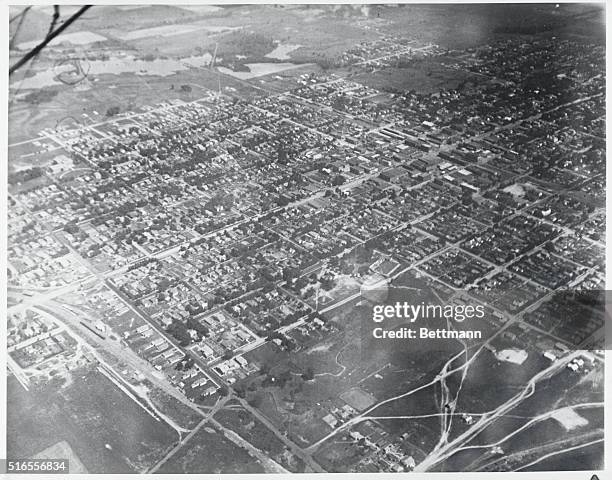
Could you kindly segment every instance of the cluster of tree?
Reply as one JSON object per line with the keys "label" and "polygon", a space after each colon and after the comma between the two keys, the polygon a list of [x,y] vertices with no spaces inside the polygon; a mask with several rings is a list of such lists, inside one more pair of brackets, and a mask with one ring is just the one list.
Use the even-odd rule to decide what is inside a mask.
{"label": "cluster of tree", "polygon": [[194,366],[195,362],[195,361],[192,357],[188,356],[185,356],[176,364],[175,369],[181,371],[185,371],[190,369]]}
{"label": "cluster of tree", "polygon": [[339,111],[344,111],[346,107],[350,102],[349,97],[342,93],[335,96],[332,100],[332,108]]}
{"label": "cluster of tree", "polygon": [[276,331],[271,331],[273,332],[269,332],[266,338],[270,341],[277,339],[281,341],[281,347],[288,350],[292,350],[297,346],[294,340]]}
{"label": "cluster of tree", "polygon": [[319,279],[320,284],[320,288],[325,291],[329,291],[333,289],[335,285],[335,283],[332,275],[325,275]]}
{"label": "cluster of tree", "polygon": [[286,206],[290,203],[291,199],[288,197],[284,195],[281,195],[277,197],[275,202],[277,206],[281,207],[285,207]]}
{"label": "cluster of tree", "polygon": [[282,271],[282,277],[283,281],[290,283],[294,280],[298,278],[300,274],[300,270],[299,268],[291,267],[285,267]]}
{"label": "cluster of tree", "polygon": [[312,367],[308,367],[305,372],[302,373],[301,378],[305,381],[310,381],[314,379],[315,377],[314,370]]}
{"label": "cluster of tree", "polygon": [[207,202],[204,206],[207,209],[213,211],[218,207],[220,207],[224,210],[230,210],[234,203],[234,198],[232,195],[228,195],[223,193],[218,193]]}
{"label": "cluster of tree", "polygon": [[55,89],[38,89],[24,96],[23,99],[25,102],[36,105],[47,102],[51,101],[54,97],[58,95],[59,90]]}
{"label": "cluster of tree", "polygon": [[42,176],[44,172],[42,168],[38,167],[34,167],[26,169],[21,170],[8,174],[8,183],[12,185],[19,183],[23,183],[33,179],[38,178]]}
{"label": "cluster of tree", "polygon": [[210,331],[206,326],[199,321],[192,317],[188,317],[186,321],[186,328],[196,331],[199,340],[209,335]]}
{"label": "cluster of tree", "polygon": [[29,222],[22,227],[21,232],[23,234],[27,233],[35,229],[36,225],[37,225],[35,221],[30,221],[32,222]]}
{"label": "cluster of tree", "polygon": [[288,286],[292,289],[297,292],[299,292],[307,286],[308,286],[309,282],[308,278],[303,277],[299,277],[297,278],[292,278],[287,282],[287,286]]}
{"label": "cluster of tree", "polygon": [[189,316],[186,321],[182,322],[176,319],[167,327],[166,331],[178,341],[180,345],[185,347],[191,344],[194,340],[189,331],[192,330],[196,332],[198,338],[194,341],[198,341],[205,337],[209,334],[209,329],[194,318]]}
{"label": "cluster of tree", "polygon": [[[368,240],[364,243],[364,247],[369,250],[379,249],[383,249],[386,245],[395,235],[395,231],[388,231],[376,237],[372,238]],[[412,230],[412,226],[408,224],[404,230]]]}
{"label": "cluster of tree", "polygon": [[118,106],[112,106],[107,109],[106,114],[107,117],[111,117],[116,115],[119,114],[120,110],[120,107]]}
{"label": "cluster of tree", "polygon": [[186,347],[190,345],[192,341],[191,335],[190,335],[186,326],[181,322],[176,320],[172,320],[174,321],[167,327],[166,332],[170,334],[174,338],[175,338],[182,347]]}
{"label": "cluster of tree", "polygon": [[76,235],[80,230],[80,229],[77,224],[76,221],[70,221],[65,224],[63,230],[68,233],[72,235]]}
{"label": "cluster of tree", "polygon": [[345,182],[346,184],[346,179],[343,175],[339,174],[338,174],[333,177],[331,182],[332,186],[339,186],[344,184]]}
{"label": "cluster of tree", "polygon": [[275,43],[272,38],[259,33],[249,32],[245,30],[231,32],[223,36],[222,41],[219,42],[217,53],[219,57],[229,57],[237,53],[247,58],[244,63],[249,63],[248,57],[263,57],[275,48]]}
{"label": "cluster of tree", "polygon": [[195,316],[203,312],[204,310],[203,306],[200,304],[196,302],[192,303],[188,303],[185,307],[188,312],[191,316]]}

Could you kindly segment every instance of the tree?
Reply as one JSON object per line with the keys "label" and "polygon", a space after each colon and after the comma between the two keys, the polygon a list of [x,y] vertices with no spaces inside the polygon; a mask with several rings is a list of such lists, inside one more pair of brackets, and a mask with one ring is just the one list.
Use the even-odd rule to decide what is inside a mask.
{"label": "tree", "polygon": [[334,282],[330,277],[326,276],[324,276],[324,277],[320,279],[320,284],[321,288],[325,291],[327,291],[331,290],[334,286]]}
{"label": "tree", "polygon": [[177,366],[177,370],[189,370],[195,364],[195,360],[191,357],[187,356],[184,356],[182,360],[178,362]]}
{"label": "tree", "polygon": [[180,345],[184,347],[189,345],[192,341],[191,337],[182,323],[175,321],[173,321],[168,328],[167,332],[171,335],[178,341]]}
{"label": "tree", "polygon": [[106,112],[106,116],[109,117],[114,116],[118,114],[120,110],[119,106],[111,106],[113,107],[109,107]]}
{"label": "tree", "polygon": [[339,174],[332,179],[332,185],[334,186],[338,186],[344,184],[346,181],[345,177]]}
{"label": "tree", "polygon": [[472,196],[471,193],[467,193],[467,192],[463,194],[461,200],[463,205],[468,206],[472,204],[473,202]]}
{"label": "tree", "polygon": [[75,221],[71,221],[67,223],[66,223],[63,230],[73,235],[74,235],[79,232],[79,228],[77,225]]}
{"label": "tree", "polygon": [[290,202],[289,198],[285,197],[284,195],[280,195],[276,201],[277,205],[281,207],[287,206]]}
{"label": "tree", "polygon": [[288,371],[281,372],[276,378],[276,384],[281,388],[283,388],[287,382],[291,379],[291,372],[287,370]]}
{"label": "tree", "polygon": [[245,398],[246,394],[246,390],[244,386],[243,385],[239,385],[234,388],[235,391],[237,396],[240,398]]}
{"label": "tree", "polygon": [[304,381],[310,381],[314,379],[314,371],[312,367],[308,367],[307,369],[301,376]]}

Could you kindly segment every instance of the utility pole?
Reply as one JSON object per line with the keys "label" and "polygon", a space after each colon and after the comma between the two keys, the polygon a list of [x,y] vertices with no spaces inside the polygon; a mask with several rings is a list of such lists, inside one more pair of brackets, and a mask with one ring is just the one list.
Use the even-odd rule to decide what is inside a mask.
{"label": "utility pole", "polygon": [[213,68],[214,70],[216,59],[218,47],[218,42],[216,42],[215,47],[214,53],[212,57],[210,65],[212,70]]}

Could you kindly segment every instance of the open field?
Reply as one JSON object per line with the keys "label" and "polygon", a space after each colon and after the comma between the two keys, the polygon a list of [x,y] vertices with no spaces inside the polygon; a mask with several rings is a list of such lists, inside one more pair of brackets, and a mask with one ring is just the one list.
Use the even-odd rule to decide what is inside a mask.
{"label": "open field", "polygon": [[103,473],[133,473],[143,471],[157,461],[178,439],[176,432],[164,423],[154,419],[96,370],[73,372],[73,383],[62,388],[56,383],[47,384],[42,391],[31,389],[27,393],[13,378],[9,378],[8,391],[13,407],[9,410],[7,422],[9,456],[13,458],[27,458],[60,441],[66,441],[78,456],[89,472]]}
{"label": "open field", "polygon": [[444,90],[460,88],[478,80],[477,76],[465,71],[450,68],[442,64],[439,59],[423,59],[414,61],[408,65],[396,68],[390,68],[356,75],[351,79],[381,91],[392,92],[399,92],[410,90],[424,94],[432,93]]}
{"label": "open field", "polygon": [[304,472],[304,462],[290,453],[282,442],[260,421],[247,411],[235,405],[230,408],[226,408],[220,411],[215,415],[215,419],[224,426],[230,429],[257,448],[268,455],[275,461],[283,466],[288,470],[292,472]]}
{"label": "open field", "polygon": [[[602,384],[598,382],[599,375],[594,371],[586,377],[580,377],[566,369],[537,385],[534,393],[504,416],[497,419],[472,440],[468,445],[494,445],[498,443],[506,451],[516,451],[527,447],[535,447],[548,444],[562,438],[580,435],[593,429],[594,426],[602,424],[602,408],[596,406],[579,407],[569,410],[569,406],[603,402],[603,391]],[[457,453],[441,464],[436,470],[443,471],[451,471],[469,469],[471,463],[486,459],[487,449],[468,449]],[[532,419],[548,412],[556,412],[529,427],[501,442],[510,433],[524,426]],[[451,434],[451,439],[461,433],[464,428],[459,423]],[[566,422],[572,420],[571,429],[565,428],[555,417],[562,419]],[[498,383],[488,384],[488,390],[504,391],[498,387],[494,389],[489,387]],[[465,391],[460,398],[466,399]],[[556,392],[565,392],[561,397]],[[464,383],[463,389],[470,386]],[[487,390],[482,387],[481,392]],[[466,406],[459,406],[466,410]],[[506,376],[513,375],[507,372]],[[460,405],[465,405],[463,400]]]}
{"label": "open field", "polygon": [[[58,36],[50,42],[50,45],[59,45],[65,42],[75,45],[85,45],[96,42],[102,42],[106,40],[106,38],[91,32],[85,31],[73,32]],[[38,44],[38,40],[17,44],[17,48],[21,50],[28,50],[33,48]]]}
{"label": "open field", "polygon": [[[246,355],[247,359],[260,365],[265,365],[270,374],[252,376],[243,381],[245,393],[271,421],[280,427],[286,428],[291,438],[299,444],[315,442],[331,430],[321,419],[334,407],[348,404],[361,411],[373,404],[426,383],[448,358],[448,352],[443,348],[444,354],[434,361],[417,350],[406,349],[403,341],[382,340],[378,347],[367,344],[371,335],[372,317],[371,308],[365,305],[358,306],[348,303],[328,313],[330,320],[341,326],[342,331],[309,347],[293,353],[280,352],[276,346],[267,345]],[[388,404],[372,412],[377,415],[405,414],[417,410],[421,413],[436,413],[435,392],[432,387],[413,397]],[[396,289],[392,289],[392,294],[388,301],[393,302],[407,297]],[[311,370],[315,378],[305,382],[300,375]],[[458,351],[461,345],[455,339],[448,346],[453,351]],[[267,381],[271,376],[287,379],[280,384]],[[389,423],[400,429],[410,422],[398,421]],[[430,426],[422,426],[428,429],[436,430]]]}
{"label": "open field", "polygon": [[[206,69],[191,69],[162,77],[158,76],[143,76],[132,73],[123,73],[119,75],[101,75],[95,83],[85,90],[77,90],[73,87],[62,85],[47,88],[58,91],[53,101],[34,105],[21,100],[15,100],[9,112],[9,144],[36,137],[43,128],[56,128],[60,126],[80,125],[84,126],[108,120],[106,113],[109,107],[116,106],[120,107],[120,113],[135,110],[144,105],[152,105],[173,100],[192,101],[205,96],[218,89],[219,78],[217,74]],[[232,88],[242,95],[254,95],[257,91],[254,87],[224,75],[221,89]],[[191,92],[184,92],[178,87],[185,84],[192,87]]]}
{"label": "open field", "polygon": [[567,452],[562,455],[552,456],[528,468],[523,471],[548,471],[567,470],[572,471],[587,470],[591,470],[593,465],[599,465],[603,469],[604,461],[604,442],[599,443]]}
{"label": "open field", "polygon": [[208,473],[265,473],[264,467],[244,449],[233,443],[218,430],[207,426],[202,428],[168,461],[161,468],[158,473],[180,473],[185,474]]}

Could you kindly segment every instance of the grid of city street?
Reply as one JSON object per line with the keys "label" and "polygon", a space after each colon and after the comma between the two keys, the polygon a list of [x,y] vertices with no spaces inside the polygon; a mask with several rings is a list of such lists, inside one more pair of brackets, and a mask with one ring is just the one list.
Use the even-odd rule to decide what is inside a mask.
{"label": "grid of city street", "polygon": [[[8,458],[69,458],[72,473],[251,473],[595,470],[603,467],[605,192],[605,29],[602,5],[592,4],[480,5],[290,5],[92,6],[10,77],[8,176]],[[482,307],[477,338],[447,338],[429,348],[426,340],[384,339],[371,346],[373,305],[401,302]],[[54,8],[11,7],[11,64],[44,40]],[[60,6],[60,25],[81,7]]]}

